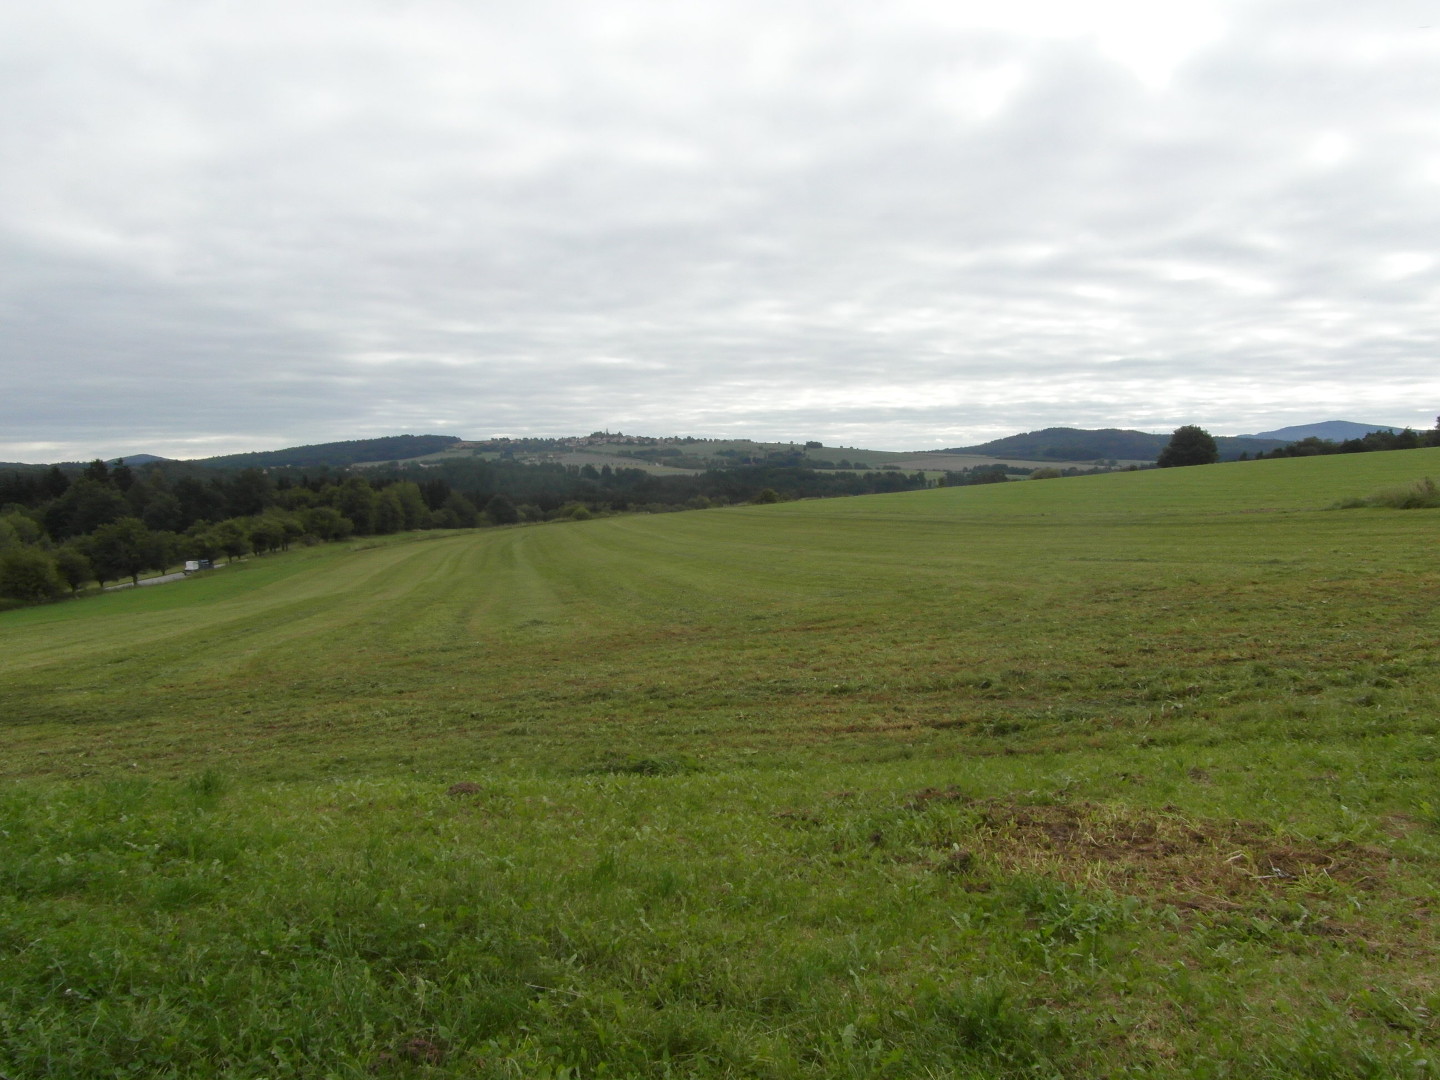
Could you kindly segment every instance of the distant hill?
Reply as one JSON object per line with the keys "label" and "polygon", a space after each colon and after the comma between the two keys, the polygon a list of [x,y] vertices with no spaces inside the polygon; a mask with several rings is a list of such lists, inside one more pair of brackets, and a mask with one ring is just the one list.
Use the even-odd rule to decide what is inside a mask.
{"label": "distant hill", "polygon": [[[777,454],[792,453],[798,464],[860,468],[897,466],[905,468],[949,467],[928,465],[922,459],[929,455],[955,455],[1013,462],[1084,463],[1101,461],[1154,462],[1171,437],[1169,433],[1150,433],[1131,429],[1051,427],[970,446],[906,454],[848,448],[799,447],[796,443],[756,443],[749,440],[725,440],[604,436],[488,440],[477,444],[446,435],[403,435],[306,445],[271,451],[240,453],[186,461],[178,464],[228,469],[286,467],[334,467],[414,460],[469,446],[503,455],[612,454],[648,462],[663,458],[663,464],[694,470],[762,460],[774,465]],[[1240,436],[1215,436],[1223,461],[1268,451],[1312,436],[1337,442],[1379,431],[1397,432],[1397,428],[1338,420]],[[124,463],[133,467],[173,461],[150,453],[124,456]],[[37,464],[0,462],[0,469],[15,471],[50,467]],[[83,469],[88,462],[59,462],[66,472]]]}
{"label": "distant hill", "polygon": [[322,466],[341,467],[359,463],[401,461],[439,452],[463,441],[456,436],[426,435],[401,435],[303,446],[274,451],[245,453],[195,460],[192,464],[221,468],[263,468],[293,466],[317,467]]}
{"label": "distant hill", "polygon": [[1403,429],[1385,425],[1370,425],[1344,421],[1328,421],[1313,424],[1292,426],[1261,433],[1237,437],[1255,439],[1278,439],[1288,443],[1312,437],[1338,442],[1358,438],[1375,431],[1398,432]]}
{"label": "distant hill", "polygon": [[[944,452],[1036,461],[1084,461],[1107,460],[1154,461],[1170,440],[1170,434],[1156,434],[1124,429],[1080,429],[1059,427],[1015,435],[968,447],[955,448]],[[1216,436],[1216,442],[1222,459],[1234,459],[1247,452],[1251,454],[1276,448],[1289,440]]]}
{"label": "distant hill", "polygon": [[[162,462],[172,460],[148,454],[137,454],[106,460],[106,464],[112,466],[123,460],[126,465],[138,467],[153,462]],[[0,469],[18,470],[31,469],[49,469],[51,464],[0,462]],[[91,461],[67,461],[52,463],[63,470],[79,470],[88,466]]]}

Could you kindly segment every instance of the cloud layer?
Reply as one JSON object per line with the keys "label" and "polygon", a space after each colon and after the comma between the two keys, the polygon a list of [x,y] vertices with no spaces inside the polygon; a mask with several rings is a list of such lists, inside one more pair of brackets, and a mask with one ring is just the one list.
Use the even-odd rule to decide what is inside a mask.
{"label": "cloud layer", "polygon": [[398,432],[562,434],[596,430],[799,438],[903,450],[956,444],[1053,424],[1163,429],[1192,421],[1228,434],[1326,418],[1429,426],[1440,407],[1440,122],[1440,34],[1422,3],[1200,2],[1183,15],[1148,4],[954,4],[536,2],[524,6],[425,2],[70,3],[3,16],[0,52],[0,460],[46,460],[141,452],[188,456]]}

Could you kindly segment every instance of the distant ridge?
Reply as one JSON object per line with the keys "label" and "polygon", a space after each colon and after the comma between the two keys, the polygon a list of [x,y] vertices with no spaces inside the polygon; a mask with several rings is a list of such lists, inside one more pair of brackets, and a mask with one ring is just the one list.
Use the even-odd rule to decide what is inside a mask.
{"label": "distant ridge", "polygon": [[[1039,461],[1086,461],[1109,460],[1154,461],[1170,440],[1170,433],[1157,434],[1125,429],[1084,429],[1057,427],[1007,437],[974,446],[950,449],[942,452]],[[1252,454],[1273,449],[1289,441],[1254,437],[1234,437],[1216,436],[1216,442],[1222,459],[1238,458],[1242,453]]]}
{"label": "distant ridge", "polygon": [[1372,425],[1336,420],[1304,425],[1297,425],[1251,435],[1242,435],[1237,438],[1262,439],[1276,439],[1291,442],[1313,437],[1338,442],[1358,438],[1375,431],[1397,433],[1403,429],[1385,425]]}
{"label": "distant ridge", "polygon": [[340,467],[361,463],[401,461],[442,451],[462,441],[459,437],[435,435],[400,435],[303,446],[273,451],[235,454],[196,460],[191,464],[220,468],[262,468],[292,466],[311,467],[329,466]]}
{"label": "distant ridge", "polygon": [[[89,465],[93,459],[83,461],[68,461],[49,463],[0,462],[0,469],[24,470],[29,469],[47,469],[55,466],[65,469],[81,469]],[[136,454],[102,460],[108,465],[113,466],[123,461],[127,466],[140,466],[152,463],[173,460],[150,454]]]}

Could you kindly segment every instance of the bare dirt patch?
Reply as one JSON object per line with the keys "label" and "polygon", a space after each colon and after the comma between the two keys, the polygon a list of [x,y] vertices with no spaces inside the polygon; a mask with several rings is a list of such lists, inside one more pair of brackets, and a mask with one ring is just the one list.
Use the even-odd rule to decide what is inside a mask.
{"label": "bare dirt patch", "polygon": [[974,799],[955,789],[929,789],[912,794],[905,806],[921,813],[938,806],[962,806],[973,815],[974,828],[945,839],[947,854],[937,870],[954,874],[953,851],[966,852],[965,870],[989,864],[1007,872],[1027,871],[1052,875],[1075,884],[1096,885],[1189,910],[1234,910],[1281,895],[1330,894],[1337,889],[1371,891],[1384,885],[1392,853],[1382,849],[1346,842],[1323,845],[1280,835],[1271,826],[1249,821],[1194,820],[1172,810],[1148,811],[1089,802],[1052,804],[1032,803],[1011,797]]}

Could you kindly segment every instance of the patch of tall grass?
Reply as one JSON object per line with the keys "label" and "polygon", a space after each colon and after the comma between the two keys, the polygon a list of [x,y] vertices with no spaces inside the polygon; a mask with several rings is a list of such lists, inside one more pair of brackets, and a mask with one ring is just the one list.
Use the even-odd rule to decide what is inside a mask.
{"label": "patch of tall grass", "polygon": [[1335,503],[1337,509],[1350,509],[1367,507],[1401,509],[1427,509],[1440,508],[1440,488],[1432,478],[1426,477],[1406,485],[1387,488],[1363,497],[1350,497]]}

